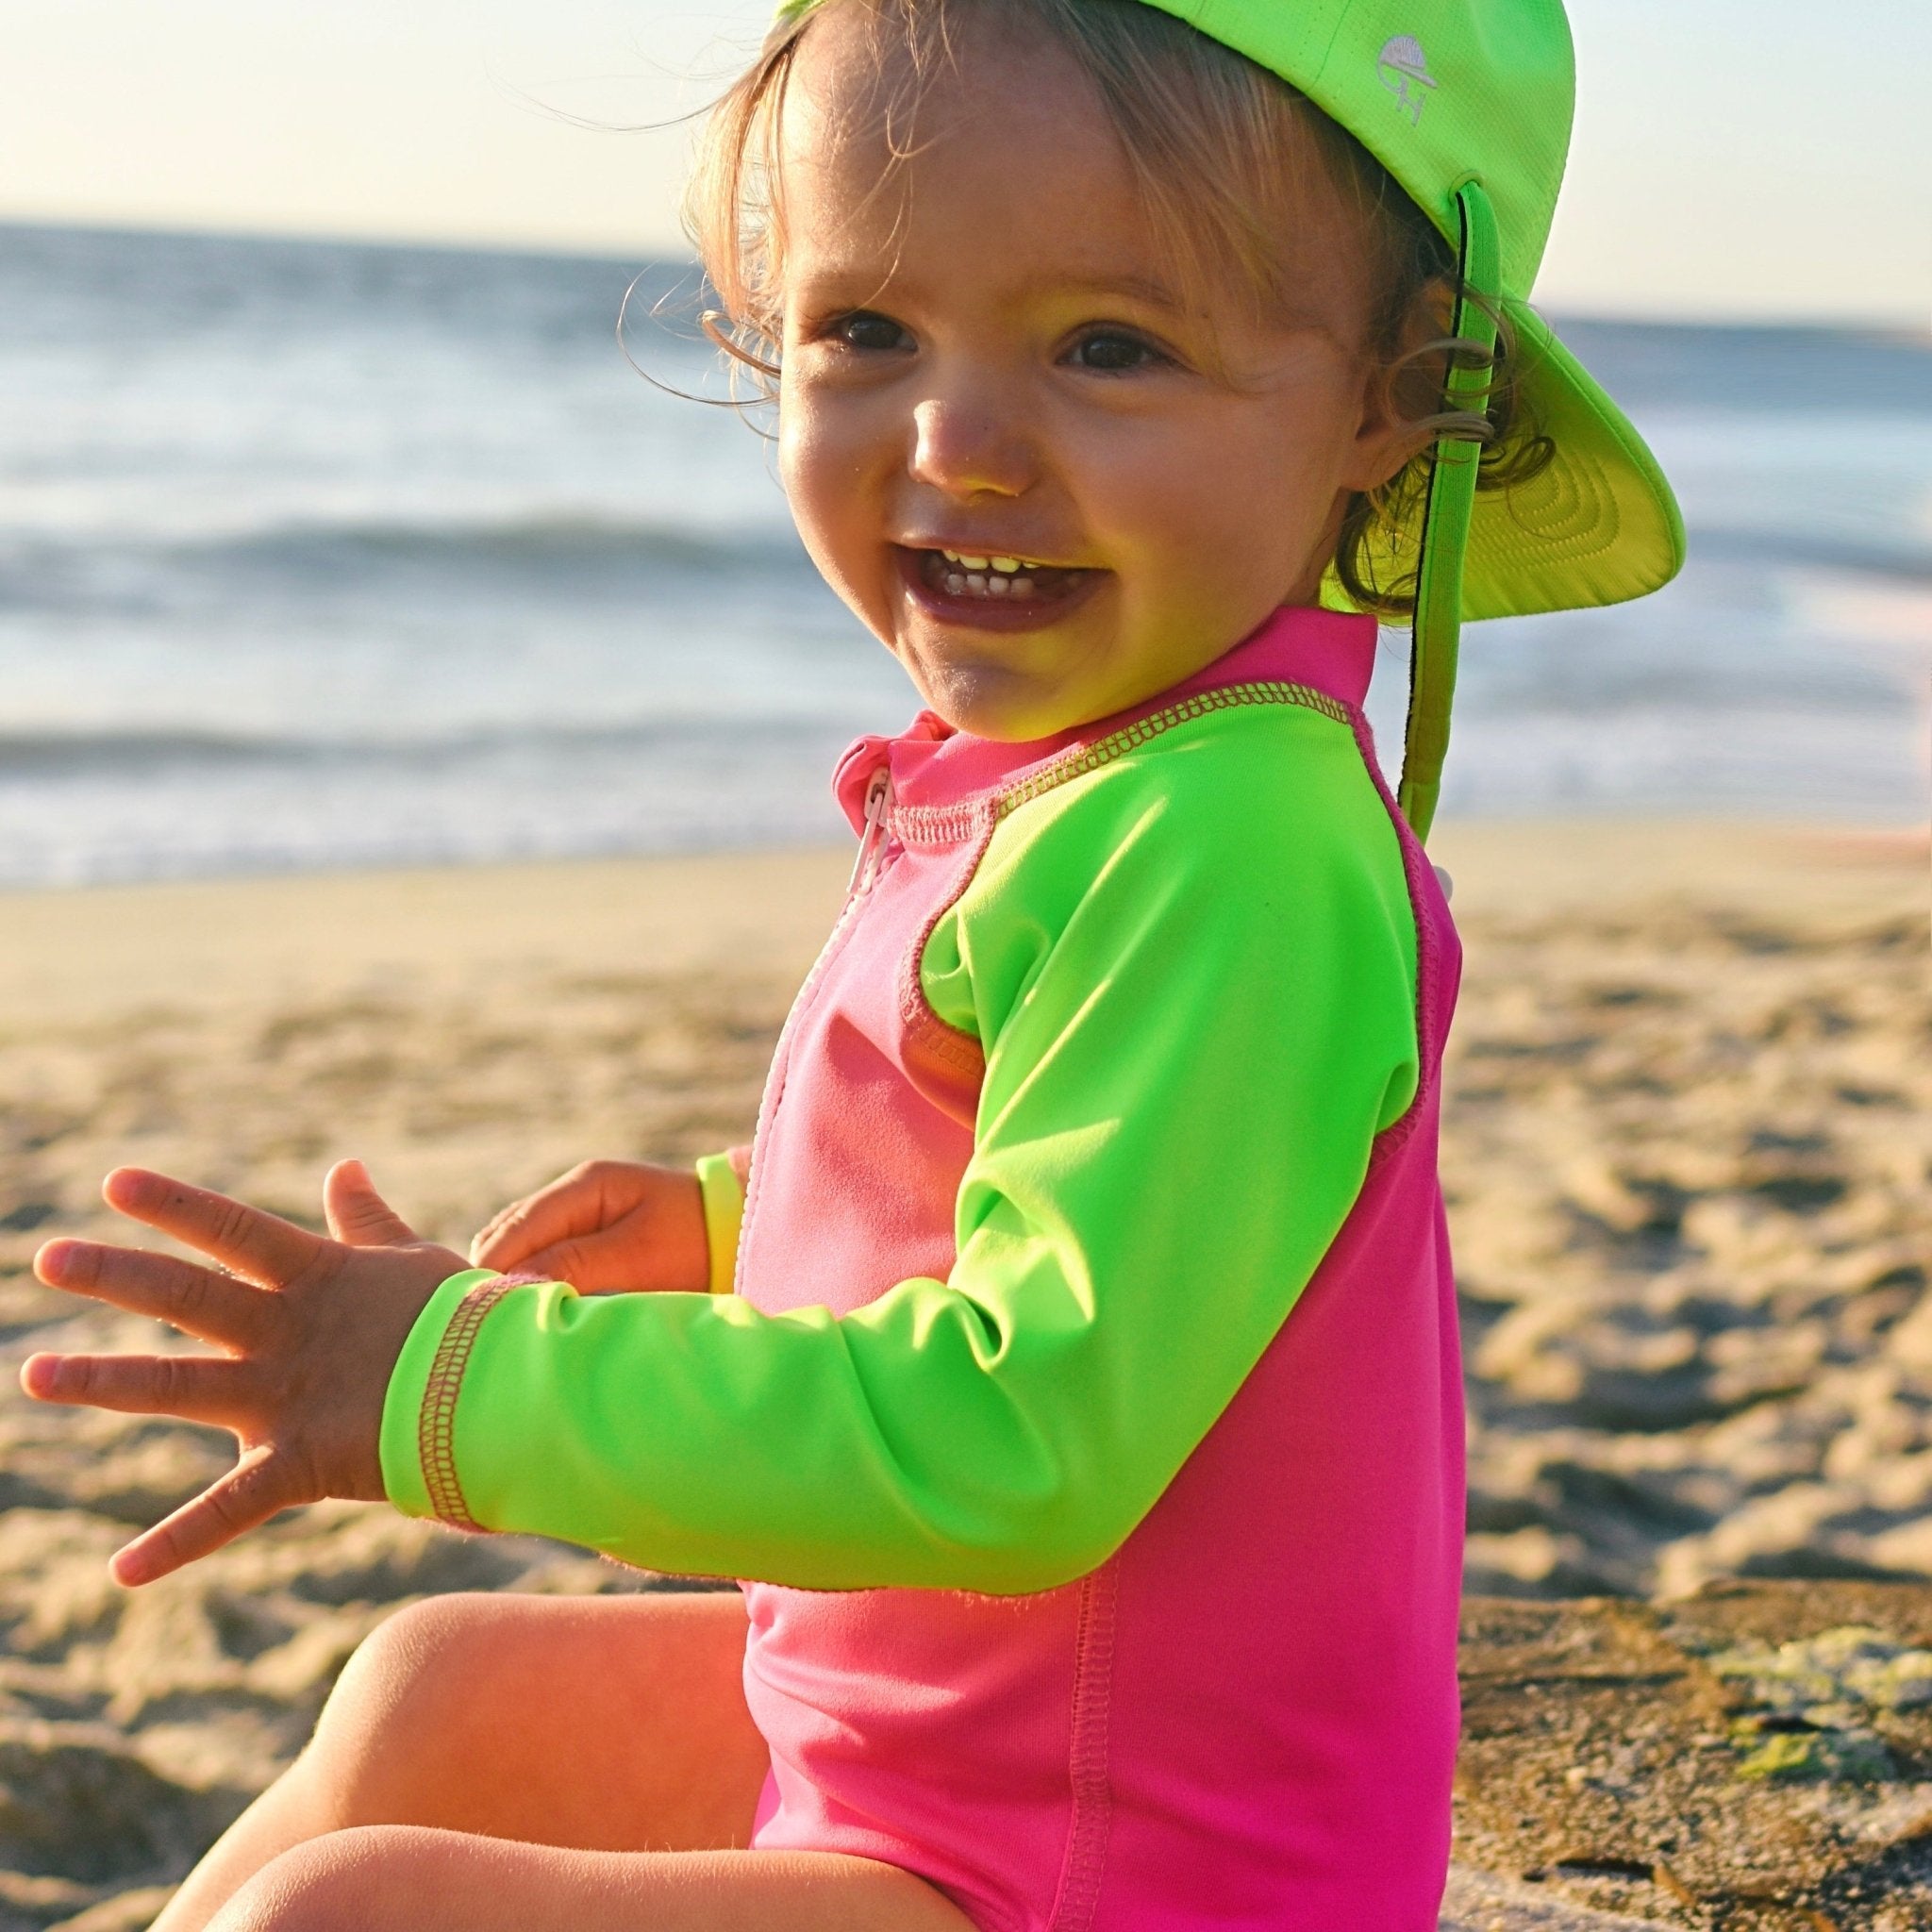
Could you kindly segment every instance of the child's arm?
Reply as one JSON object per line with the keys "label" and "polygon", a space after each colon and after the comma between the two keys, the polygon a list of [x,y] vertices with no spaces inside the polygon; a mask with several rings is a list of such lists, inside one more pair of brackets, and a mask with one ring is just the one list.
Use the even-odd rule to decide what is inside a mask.
{"label": "child's arm", "polygon": [[458,1257],[416,1242],[354,1171],[331,1175],[332,1242],[151,1175],[110,1178],[113,1204],[242,1269],[272,1294],[158,1257],[57,1241],[41,1255],[42,1278],[167,1318],[228,1348],[237,1360],[132,1359],[115,1368],[37,1357],[23,1373],[30,1393],[218,1423],[242,1441],[239,1469],[116,1559],[124,1581],[158,1575],[293,1501],[372,1494],[378,1409],[381,1486],[400,1507],[462,1523],[555,1535],[656,1569],[754,1576],[817,1589],[899,1585],[1024,1592],[1089,1570],[1128,1534],[1235,1393],[1324,1254],[1360,1188],[1374,1138],[1405,1111],[1417,1087],[1415,936],[1398,844],[1345,727],[1308,714],[1289,736],[1263,734],[1264,760],[1176,762],[1150,791],[1130,766],[1103,774],[1009,866],[995,849],[981,871],[1006,909],[967,938],[982,956],[961,963],[988,1058],[975,1146],[958,1195],[958,1257],[948,1280],[909,1279],[842,1320],[819,1307],[766,1317],[735,1297],[675,1293],[596,1297],[467,1270],[433,1283]]}

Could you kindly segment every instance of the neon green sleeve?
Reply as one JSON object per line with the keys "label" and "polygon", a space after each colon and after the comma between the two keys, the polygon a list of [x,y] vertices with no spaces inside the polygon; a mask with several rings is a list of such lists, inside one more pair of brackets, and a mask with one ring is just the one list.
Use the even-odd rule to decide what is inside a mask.
{"label": "neon green sleeve", "polygon": [[1362,1183],[1373,1136],[1404,1111],[1416,1089],[1415,937],[1396,837],[1345,725],[1314,711],[1270,707],[1217,711],[1022,806],[1004,820],[971,887],[928,941],[922,977],[941,1016],[978,1034],[988,1057],[974,1150],[957,1199],[958,1258],[949,1280],[910,1279],[842,1319],[818,1307],[765,1316],[736,1297],[678,1294],[579,1297],[566,1287],[448,1283],[412,1333],[388,1394],[382,1457],[391,1499],[499,1528],[547,1533],[656,1569],[829,1588],[907,1585],[1016,1593],[1053,1586],[1092,1568],[1127,1536],[1240,1387],[1339,1230]]}

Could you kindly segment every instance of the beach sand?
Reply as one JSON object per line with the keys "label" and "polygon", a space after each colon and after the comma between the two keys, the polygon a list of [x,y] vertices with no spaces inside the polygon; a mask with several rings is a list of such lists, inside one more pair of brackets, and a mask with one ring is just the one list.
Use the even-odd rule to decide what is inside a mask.
{"label": "beach sand", "polygon": [[[1927,1039],[1927,861],[1922,838],[1812,829],[1637,823],[1442,826],[1432,855],[1451,872],[1468,961],[1446,1089],[1444,1174],[1463,1294],[1473,1415],[1469,1742],[1449,1915],[1460,1932],[1578,1932],[1617,1923],[1896,1928],[1932,1924],[1932,1895],[1896,1861],[1862,1900],[1842,1895],[1840,1842],[1908,1841],[1932,1813],[1932,1744],[1888,1707],[1844,1719],[1847,1753],[1747,1787],[1785,1794],[1768,1830],[1831,1913],[1806,1920],[1684,1846],[1666,1861],[1679,1892],[1634,1869],[1661,1859],[1640,1734],[1663,1753],[1687,1683],[1712,1703],[1676,1762],[1694,1766],[1714,1835],[1759,1843],[1724,1809],[1765,1709],[1748,1677],[1712,1665],[1711,1619],[1750,1614],[1780,1641],[1877,1621],[1905,1647],[1932,1642],[1932,1591],[1848,1606],[1819,1576],[1932,1577],[1932,1057]],[[50,1294],[25,1276],[31,1250],[52,1232],[108,1233],[97,1180],[118,1161],[160,1167],[312,1220],[323,1169],[354,1153],[422,1231],[460,1243],[494,1207],[591,1154],[683,1158],[746,1134],[776,1025],[837,906],[850,855],[810,853],[130,888],[0,896],[0,1926],[134,1932],[208,1837],[296,1750],[347,1652],[399,1602],[446,1589],[605,1591],[647,1587],[634,1573],[535,1541],[461,1538],[353,1505],[293,1515],[185,1574],[130,1597],[106,1580],[107,1554],[225,1463],[225,1441],[179,1427],[37,1408],[10,1391],[16,1362],[39,1346],[147,1346],[153,1326]],[[1787,1792],[1851,1789],[1863,1824]],[[1691,1591],[1733,1574],[1761,1579],[1739,1600]],[[1540,1685],[1539,1702],[1498,1692],[1512,1670]],[[1622,1604],[1553,1604],[1593,1591]]]}

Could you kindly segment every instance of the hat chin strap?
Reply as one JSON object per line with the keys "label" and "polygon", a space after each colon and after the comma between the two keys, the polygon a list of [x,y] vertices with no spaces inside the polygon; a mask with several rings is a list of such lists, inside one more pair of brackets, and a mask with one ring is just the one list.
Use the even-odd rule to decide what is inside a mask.
{"label": "hat chin strap", "polygon": [[[1464,570],[1483,444],[1473,438],[1446,434],[1437,441],[1424,514],[1411,649],[1409,692],[1398,804],[1418,840],[1426,840],[1435,813],[1448,741],[1461,622]],[[1461,227],[1459,267],[1462,289],[1484,299],[1471,302],[1459,291],[1452,333],[1492,351],[1498,335],[1495,305],[1500,301],[1500,242],[1493,208],[1480,185],[1473,181],[1457,191]],[[1486,358],[1452,357],[1443,397],[1446,409],[1485,413],[1493,371]]]}

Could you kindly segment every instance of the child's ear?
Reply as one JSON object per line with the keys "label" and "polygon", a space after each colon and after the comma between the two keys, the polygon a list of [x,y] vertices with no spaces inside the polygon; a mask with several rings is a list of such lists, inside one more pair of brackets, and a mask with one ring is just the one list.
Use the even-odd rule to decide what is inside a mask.
{"label": "child's ear", "polygon": [[1448,282],[1437,279],[1424,289],[1398,335],[1391,354],[1365,358],[1359,421],[1347,487],[1361,492],[1385,485],[1435,440],[1434,421],[1441,411],[1456,304],[1455,291]]}

